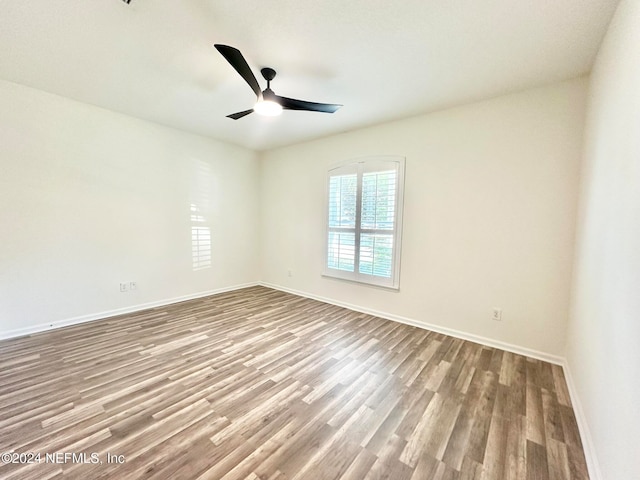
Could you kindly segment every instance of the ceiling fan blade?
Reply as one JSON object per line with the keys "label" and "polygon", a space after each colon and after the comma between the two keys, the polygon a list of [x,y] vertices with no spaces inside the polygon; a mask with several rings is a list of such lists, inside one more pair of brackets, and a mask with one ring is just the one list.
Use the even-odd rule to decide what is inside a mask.
{"label": "ceiling fan blade", "polygon": [[318,112],[333,113],[339,109],[343,105],[335,104],[329,104],[312,102],[283,97],[275,95],[275,97],[280,104],[284,109],[295,110],[302,110]]}
{"label": "ceiling fan blade", "polygon": [[237,120],[247,115],[252,113],[255,110],[251,109],[248,109],[250,110],[247,110],[228,115],[227,116],[227,117],[232,119]]}
{"label": "ceiling fan blade", "polygon": [[227,45],[215,44],[215,48],[219,51],[230,64],[242,77],[249,85],[257,96],[260,97],[261,91],[258,82],[241,52],[235,48]]}

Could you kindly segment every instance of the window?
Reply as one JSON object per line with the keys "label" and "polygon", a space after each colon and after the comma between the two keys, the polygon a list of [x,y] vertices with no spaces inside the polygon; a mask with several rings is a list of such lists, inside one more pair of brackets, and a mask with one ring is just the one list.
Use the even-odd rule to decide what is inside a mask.
{"label": "window", "polygon": [[324,275],[393,288],[399,288],[399,274],[404,174],[404,158],[384,156],[355,160],[330,169],[328,176],[328,199],[326,247]]}

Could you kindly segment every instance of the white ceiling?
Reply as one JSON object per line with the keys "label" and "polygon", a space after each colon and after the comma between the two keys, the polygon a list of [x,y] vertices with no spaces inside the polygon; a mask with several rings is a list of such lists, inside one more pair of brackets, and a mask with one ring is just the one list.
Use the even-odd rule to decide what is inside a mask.
{"label": "white ceiling", "polygon": [[[349,0],[132,0],[130,6],[119,0],[0,0],[0,78],[88,103],[259,150],[294,143],[585,74],[590,69],[618,0]],[[279,72],[271,87],[277,94],[310,101],[345,104],[336,114],[285,111],[281,117],[267,118],[254,114],[234,122],[224,115],[251,108],[256,98],[249,87],[214,48],[213,43],[229,44],[241,50],[262,86],[266,86],[258,70],[267,65]]]}

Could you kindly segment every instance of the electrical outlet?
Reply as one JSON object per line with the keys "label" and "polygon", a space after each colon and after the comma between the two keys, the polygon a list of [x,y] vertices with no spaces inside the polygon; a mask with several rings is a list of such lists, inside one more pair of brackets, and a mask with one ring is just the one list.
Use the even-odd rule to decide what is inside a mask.
{"label": "electrical outlet", "polygon": [[288,277],[292,277],[293,273],[292,275],[292,271],[290,268],[287,273],[288,273]]}
{"label": "electrical outlet", "polygon": [[120,286],[120,292],[127,292],[129,290],[129,286],[128,283],[122,283],[121,281]]}
{"label": "electrical outlet", "polygon": [[503,320],[502,319],[502,309],[500,308],[494,307],[492,313],[492,320],[499,321]]}
{"label": "electrical outlet", "polygon": [[129,282],[129,290],[137,290],[137,283],[136,281],[133,281]]}

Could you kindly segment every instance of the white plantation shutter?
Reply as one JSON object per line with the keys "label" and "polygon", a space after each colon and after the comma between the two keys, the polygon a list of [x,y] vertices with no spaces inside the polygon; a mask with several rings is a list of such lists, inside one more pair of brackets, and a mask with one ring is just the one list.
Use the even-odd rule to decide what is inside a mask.
{"label": "white plantation shutter", "polygon": [[402,193],[404,170],[404,159],[400,157],[374,157],[355,161],[333,168],[329,171],[328,188],[328,203],[326,256],[324,274],[330,276],[397,288],[399,283],[399,270]]}
{"label": "white plantation shutter", "polygon": [[329,180],[329,231],[327,257],[327,261],[330,268],[346,271],[354,272],[355,264],[355,242],[357,199],[357,174],[344,171],[343,174],[331,176]]}

